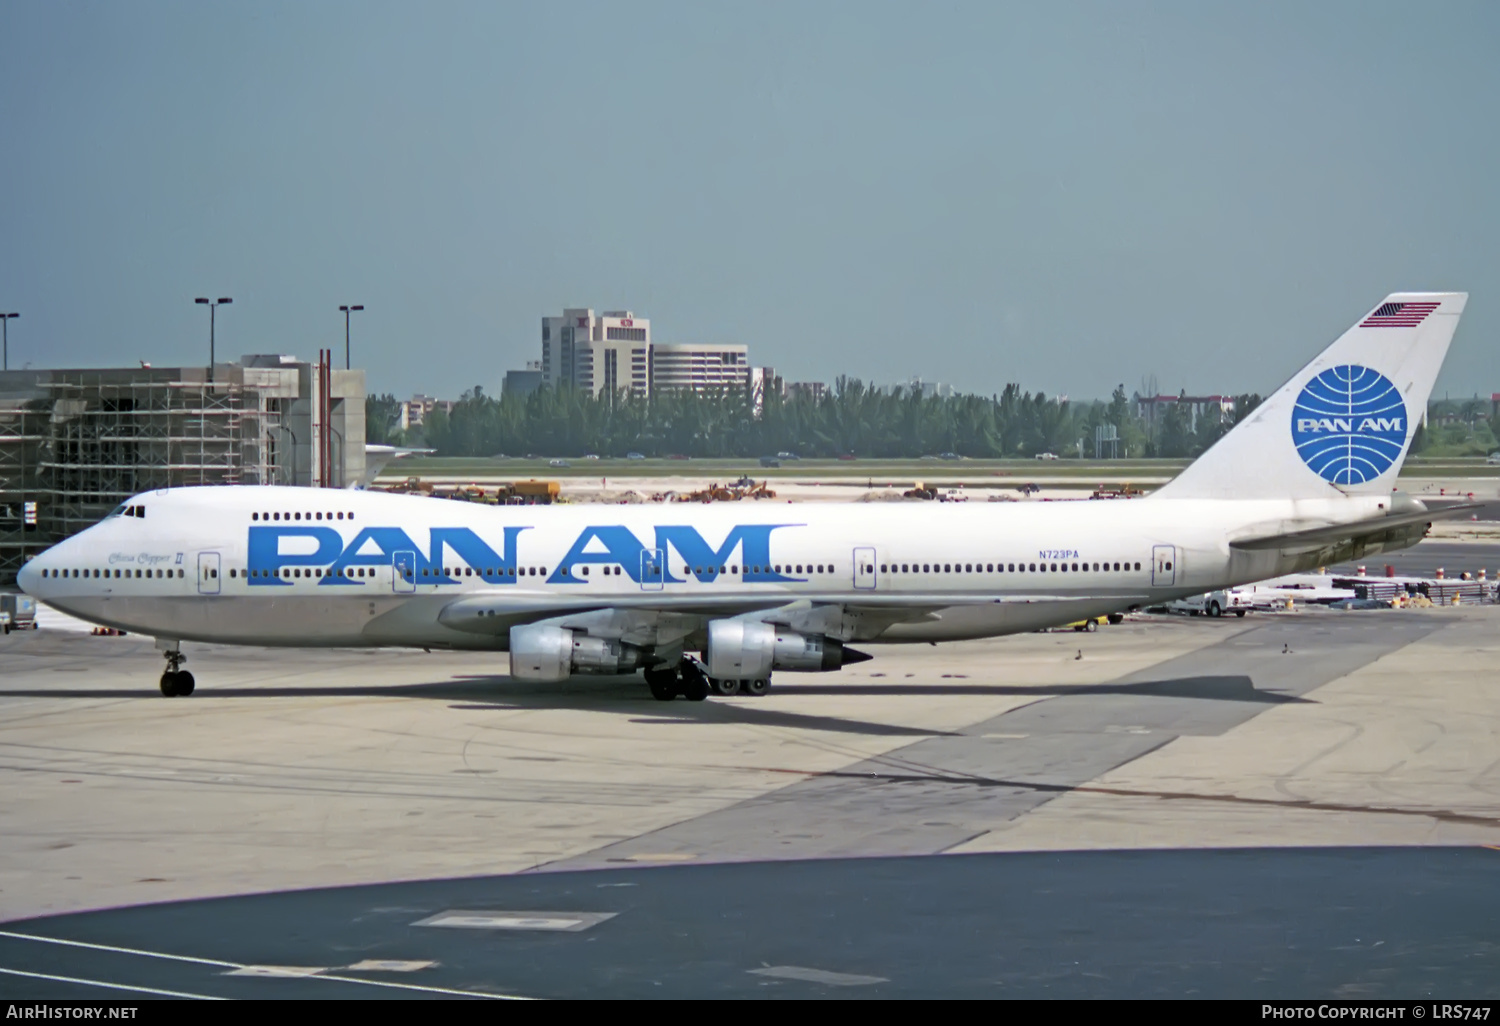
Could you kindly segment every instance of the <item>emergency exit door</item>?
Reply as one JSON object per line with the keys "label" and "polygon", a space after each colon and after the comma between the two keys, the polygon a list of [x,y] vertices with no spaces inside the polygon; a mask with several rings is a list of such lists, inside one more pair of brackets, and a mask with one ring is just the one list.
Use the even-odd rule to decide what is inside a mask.
{"label": "emergency exit door", "polygon": [[220,554],[213,552],[200,552],[198,556],[198,593],[205,595],[220,595]]}
{"label": "emergency exit door", "polygon": [[392,587],[394,593],[414,593],[416,589],[416,553],[412,551],[396,551],[392,557]]}
{"label": "emergency exit door", "polygon": [[872,590],[876,588],[877,583],[876,562],[876,549],[872,547],[858,547],[853,550],[854,560],[854,588]]}
{"label": "emergency exit door", "polygon": [[639,581],[641,589],[645,591],[664,591],[666,552],[661,547],[652,549],[643,549],[640,554]]}
{"label": "emergency exit door", "polygon": [[1152,585],[1156,587],[1165,587],[1174,585],[1177,572],[1177,558],[1174,545],[1158,545],[1153,547]]}

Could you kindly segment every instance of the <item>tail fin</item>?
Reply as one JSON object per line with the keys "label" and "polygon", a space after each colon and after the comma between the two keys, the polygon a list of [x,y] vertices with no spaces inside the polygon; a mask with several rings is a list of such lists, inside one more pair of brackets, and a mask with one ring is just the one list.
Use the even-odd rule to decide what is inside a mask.
{"label": "tail fin", "polygon": [[1162,498],[1310,498],[1390,492],[1416,428],[1425,415],[1428,398],[1467,300],[1467,293],[1393,293],[1266,400],[1156,495]]}

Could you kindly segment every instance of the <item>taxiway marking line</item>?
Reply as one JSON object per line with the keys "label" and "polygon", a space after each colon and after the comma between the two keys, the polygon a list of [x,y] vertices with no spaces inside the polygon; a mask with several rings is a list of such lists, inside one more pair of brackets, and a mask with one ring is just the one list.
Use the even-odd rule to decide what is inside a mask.
{"label": "taxiway marking line", "polygon": [[[213,966],[232,970],[246,968],[247,964],[80,941],[26,934],[0,930],[0,937],[161,959]],[[476,997],[503,1000],[533,1000],[521,995],[465,990],[324,974],[313,974],[299,979],[319,979],[392,989],[409,990],[466,997]]]}
{"label": "taxiway marking line", "polygon": [[117,990],[171,997],[204,1000],[227,1000],[221,997],[115,983],[103,981],[24,971],[0,967],[0,973],[17,976]]}
{"label": "taxiway marking line", "polygon": [[173,954],[88,942],[26,934],[0,930],[0,936],[20,940],[52,944],[146,957],[152,957],[232,969],[245,968],[240,964],[226,961]]}

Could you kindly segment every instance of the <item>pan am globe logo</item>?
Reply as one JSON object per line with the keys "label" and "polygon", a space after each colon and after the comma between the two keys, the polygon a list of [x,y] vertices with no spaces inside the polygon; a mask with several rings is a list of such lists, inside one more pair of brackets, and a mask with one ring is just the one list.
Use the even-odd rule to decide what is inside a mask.
{"label": "pan am globe logo", "polygon": [[1292,413],[1292,439],[1306,465],[1326,481],[1336,485],[1360,485],[1381,475],[1397,461],[1407,438],[1407,411],[1399,391],[1389,379],[1372,369],[1356,365],[1340,365],[1322,371],[1305,385],[1297,400]]}

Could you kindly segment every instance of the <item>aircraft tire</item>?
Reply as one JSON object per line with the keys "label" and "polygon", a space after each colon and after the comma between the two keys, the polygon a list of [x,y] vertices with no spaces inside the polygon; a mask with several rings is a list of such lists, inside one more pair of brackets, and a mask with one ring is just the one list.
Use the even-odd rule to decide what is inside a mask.
{"label": "aircraft tire", "polygon": [[710,679],[710,686],[714,694],[724,697],[733,696],[739,694],[741,689],[741,683],[738,679],[722,678]]}
{"label": "aircraft tire", "polygon": [[670,670],[648,670],[645,675],[649,690],[653,698],[659,701],[670,701],[675,698],[678,690],[677,672]]}
{"label": "aircraft tire", "polygon": [[707,698],[710,692],[710,681],[699,664],[691,660],[684,660],[680,667],[680,674],[679,693],[691,701],[702,701]]}
{"label": "aircraft tire", "polygon": [[177,674],[171,671],[167,671],[162,674],[160,681],[160,690],[164,697],[177,697],[178,692],[177,687]]}
{"label": "aircraft tire", "polygon": [[762,697],[770,690],[770,683],[769,679],[761,678],[749,680],[742,682],[741,691],[745,694],[754,697]]}
{"label": "aircraft tire", "polygon": [[177,679],[176,688],[176,694],[183,697],[191,695],[194,691],[195,687],[195,681],[193,675],[188,671],[179,671],[176,675]]}

